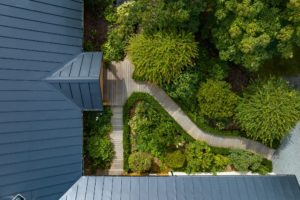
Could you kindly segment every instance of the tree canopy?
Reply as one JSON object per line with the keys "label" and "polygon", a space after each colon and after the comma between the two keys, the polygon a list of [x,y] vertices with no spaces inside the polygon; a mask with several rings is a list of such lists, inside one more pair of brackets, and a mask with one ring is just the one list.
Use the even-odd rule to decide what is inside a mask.
{"label": "tree canopy", "polygon": [[242,65],[250,71],[256,71],[266,60],[271,58],[275,55],[280,55],[286,58],[291,58],[293,55],[293,47],[295,44],[296,37],[295,30],[298,29],[297,26],[299,14],[296,14],[299,9],[299,1],[295,0],[291,0],[288,5],[288,11],[290,17],[287,17],[285,7],[281,1],[257,0],[252,1],[248,0],[236,1],[238,0],[227,0],[229,1],[218,0],[215,12],[216,23],[212,31],[212,35],[216,46],[219,51],[219,55],[222,60],[229,61]]}

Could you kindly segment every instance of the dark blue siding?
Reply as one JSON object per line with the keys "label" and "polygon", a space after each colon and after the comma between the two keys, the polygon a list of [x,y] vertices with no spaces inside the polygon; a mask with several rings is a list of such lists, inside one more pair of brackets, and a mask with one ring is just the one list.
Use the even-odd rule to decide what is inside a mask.
{"label": "dark blue siding", "polygon": [[66,97],[50,86],[43,79],[63,66],[81,52],[82,36],[82,10],[83,6],[82,1],[62,0],[43,1],[39,0],[0,0],[0,7],[0,199],[9,199],[17,193],[21,193],[28,199],[57,199],[82,175],[82,114],[78,107],[71,103]]}

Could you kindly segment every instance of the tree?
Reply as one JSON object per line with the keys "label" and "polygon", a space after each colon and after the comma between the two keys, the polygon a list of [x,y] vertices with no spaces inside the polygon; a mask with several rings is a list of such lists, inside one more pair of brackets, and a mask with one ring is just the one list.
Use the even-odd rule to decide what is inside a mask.
{"label": "tree", "polygon": [[194,60],[197,56],[197,44],[194,40],[193,35],[184,33],[178,34],[167,34],[159,32],[152,36],[147,36],[143,34],[140,34],[132,38],[129,43],[128,52],[129,57],[133,63],[135,67],[134,75],[148,81],[161,85],[164,83],[169,83],[180,75],[184,69],[190,68],[194,66]]}
{"label": "tree", "polygon": [[287,83],[280,79],[270,78],[272,79],[255,84],[248,89],[249,91],[243,95],[245,96],[236,108],[237,113],[235,119],[248,136],[256,140],[261,140],[265,144],[273,145],[272,144],[274,140],[281,140],[296,124],[300,119],[300,97],[299,92],[288,87]]}
{"label": "tree", "polygon": [[[256,0],[251,1],[247,0],[238,1],[236,0],[218,0],[215,13],[216,19],[216,24],[212,31],[215,44],[219,51],[219,55],[222,60],[229,61],[242,65],[251,71],[255,71],[267,60],[278,54],[286,58],[292,57],[294,43],[292,37],[294,33],[295,25],[289,21],[284,20],[285,6],[282,1]],[[297,0],[290,0],[289,7],[292,15],[294,8],[297,12]]]}
{"label": "tree", "polygon": [[235,112],[235,108],[238,104],[239,98],[235,93],[231,91],[231,86],[227,83],[225,81],[221,81],[210,79],[203,83],[201,84],[197,97],[199,105],[199,109],[201,114],[210,118],[211,119],[221,120],[228,119],[232,118]]}
{"label": "tree", "polygon": [[96,136],[92,136],[89,140],[88,146],[88,150],[89,154],[93,161],[93,164],[102,168],[108,168],[114,156],[114,152],[112,143],[111,142],[108,137],[103,137],[100,135],[94,135]]}
{"label": "tree", "polygon": [[149,171],[151,167],[152,159],[151,155],[146,153],[140,152],[136,152],[130,155],[128,160],[129,164],[129,168],[134,172],[141,173]]}

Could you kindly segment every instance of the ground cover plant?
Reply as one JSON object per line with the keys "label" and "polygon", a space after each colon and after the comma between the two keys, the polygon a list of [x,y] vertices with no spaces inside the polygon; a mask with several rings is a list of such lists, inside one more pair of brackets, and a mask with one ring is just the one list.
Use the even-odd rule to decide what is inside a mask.
{"label": "ground cover plant", "polygon": [[[124,129],[123,138],[124,146],[124,168],[126,172],[143,173],[164,173],[170,170],[175,170],[184,171],[188,173],[205,172],[229,171],[234,169],[240,171],[251,171],[263,174],[271,171],[271,161],[268,161],[259,156],[243,150],[232,150],[228,149],[211,147],[204,142],[196,141],[187,134],[166,112],[152,96],[144,93],[134,93],[129,98],[124,107]],[[240,162],[245,162],[249,163],[241,166]]]}
{"label": "ground cover plant", "polygon": [[109,168],[113,158],[114,154],[113,146],[109,138],[109,134],[112,130],[112,126],[110,121],[112,113],[109,107],[104,107],[104,112],[85,112],[83,117],[84,121],[84,145],[83,150],[85,163],[84,164],[84,173],[87,175],[95,174],[98,169],[104,170]]}

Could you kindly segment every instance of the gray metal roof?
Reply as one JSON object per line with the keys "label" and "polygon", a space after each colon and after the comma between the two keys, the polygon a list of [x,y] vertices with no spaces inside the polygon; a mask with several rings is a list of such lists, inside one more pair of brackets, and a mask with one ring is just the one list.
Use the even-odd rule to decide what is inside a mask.
{"label": "gray metal roof", "polygon": [[59,199],[62,200],[136,200],[300,200],[300,189],[296,177],[291,175],[285,175],[283,176],[197,176],[151,177],[82,177]]}
{"label": "gray metal roof", "polygon": [[83,5],[82,0],[0,0],[0,7],[0,199],[10,199],[13,195],[20,193],[28,199],[58,199],[82,174],[82,125],[81,110],[55,89],[43,80],[53,72],[63,66],[82,51],[82,42],[83,32],[82,28],[83,20],[82,11]]}
{"label": "gray metal roof", "polygon": [[57,89],[61,92],[83,110],[102,110],[102,101],[100,83],[100,70],[102,63],[102,53],[98,52],[90,52],[86,53],[81,53],[50,76],[46,80]]}

